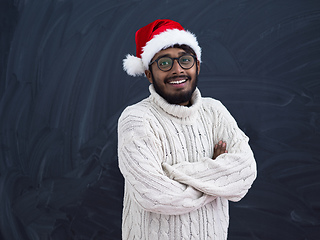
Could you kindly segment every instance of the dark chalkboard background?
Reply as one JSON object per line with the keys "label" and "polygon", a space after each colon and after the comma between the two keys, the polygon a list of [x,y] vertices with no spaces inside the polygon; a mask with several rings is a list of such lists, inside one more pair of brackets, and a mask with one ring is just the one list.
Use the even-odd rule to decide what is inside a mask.
{"label": "dark chalkboard background", "polygon": [[145,77],[135,78],[126,75],[122,68],[122,60],[127,53],[135,54],[134,34],[136,30],[157,18],[169,18],[180,22],[183,26],[196,34],[203,49],[203,62],[201,69],[199,86],[203,96],[210,96],[221,100],[235,117],[239,125],[251,139],[251,143],[258,165],[258,177],[248,195],[240,203],[230,203],[229,240],[320,240],[320,0],[210,0],[205,1],[97,0],[0,0],[0,76],[0,239],[8,240],[120,239],[123,186],[123,180],[117,166],[117,120],[123,108],[148,96],[148,82]]}

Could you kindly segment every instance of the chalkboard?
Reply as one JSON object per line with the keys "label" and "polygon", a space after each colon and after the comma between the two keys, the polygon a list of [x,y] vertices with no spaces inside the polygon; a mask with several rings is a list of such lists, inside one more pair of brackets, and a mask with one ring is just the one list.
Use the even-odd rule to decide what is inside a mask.
{"label": "chalkboard", "polygon": [[258,177],[248,195],[238,203],[230,203],[230,224],[228,240],[320,240],[320,0],[232,0],[228,1],[214,0],[207,1],[101,0],[90,1],[78,0],[0,0],[0,76],[0,239],[6,240],[71,239],[121,239],[121,220],[123,189],[123,179],[118,169],[117,150],[117,120],[124,108],[148,96],[148,82],[145,77],[131,78],[122,69],[122,60],[127,53],[135,54],[134,33],[141,27],[158,18],[168,18],[179,22],[187,29],[196,34],[203,51],[199,87],[203,96],[208,96],[221,100],[236,119],[240,127],[248,136],[258,164]]}

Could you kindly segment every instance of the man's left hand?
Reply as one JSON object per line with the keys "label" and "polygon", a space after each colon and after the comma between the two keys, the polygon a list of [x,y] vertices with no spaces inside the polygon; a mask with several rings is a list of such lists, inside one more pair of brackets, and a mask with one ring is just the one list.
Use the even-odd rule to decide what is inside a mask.
{"label": "man's left hand", "polygon": [[214,150],[213,159],[216,159],[220,154],[227,153],[226,146],[226,142],[220,140],[218,143],[218,144],[215,145]]}

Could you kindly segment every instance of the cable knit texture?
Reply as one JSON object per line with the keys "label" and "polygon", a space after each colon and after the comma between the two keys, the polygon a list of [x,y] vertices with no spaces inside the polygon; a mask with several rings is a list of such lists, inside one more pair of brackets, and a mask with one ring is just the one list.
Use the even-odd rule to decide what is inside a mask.
{"label": "cable knit texture", "polygon": [[[239,129],[235,120],[220,102],[211,98],[202,98],[198,89],[192,94],[192,107],[187,107],[169,104],[155,92],[154,87],[150,85],[150,96],[140,102],[125,109],[119,119],[118,130],[118,145],[119,167],[125,179],[125,189],[123,213],[122,236],[124,240],[138,239],[153,240],[207,240],[211,239],[218,240],[227,239],[227,234],[229,222],[228,207],[228,200],[237,201],[244,197],[256,177],[256,165],[253,154],[248,143],[248,137]],[[220,140],[226,141],[228,153],[220,155],[214,160],[212,158],[214,150],[214,146]]]}

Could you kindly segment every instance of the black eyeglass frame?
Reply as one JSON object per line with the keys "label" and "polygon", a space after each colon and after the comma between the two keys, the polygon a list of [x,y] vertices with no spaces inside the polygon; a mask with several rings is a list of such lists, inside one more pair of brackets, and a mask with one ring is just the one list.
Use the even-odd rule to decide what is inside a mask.
{"label": "black eyeglass frame", "polygon": [[[171,70],[173,68],[174,62],[176,59],[180,67],[186,70],[191,69],[194,65],[197,59],[197,57],[191,54],[183,54],[183,55],[177,58],[172,58],[168,56],[162,56],[156,59],[150,63],[149,64],[150,67],[155,61],[157,64],[157,68],[158,66],[159,70],[166,72]],[[185,55],[193,57],[194,61],[192,65],[190,67],[186,68],[182,66],[181,65],[179,61],[179,59],[185,56],[187,56]],[[168,58],[172,60],[172,63],[171,67],[167,70],[162,70],[159,66],[158,61],[162,58]]]}

